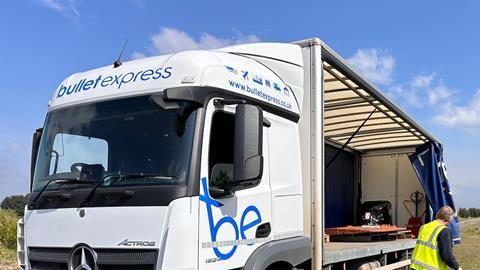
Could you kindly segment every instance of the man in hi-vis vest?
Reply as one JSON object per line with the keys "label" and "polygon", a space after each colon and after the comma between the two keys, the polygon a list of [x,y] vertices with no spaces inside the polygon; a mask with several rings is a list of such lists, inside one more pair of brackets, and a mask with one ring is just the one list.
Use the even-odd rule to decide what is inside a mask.
{"label": "man in hi-vis vest", "polygon": [[448,206],[443,206],[437,213],[434,221],[423,225],[420,229],[414,250],[410,267],[411,269],[422,270],[448,270],[447,266],[456,270],[461,269],[458,264],[453,254],[453,244],[451,232],[447,226],[454,217],[454,212],[452,208]]}

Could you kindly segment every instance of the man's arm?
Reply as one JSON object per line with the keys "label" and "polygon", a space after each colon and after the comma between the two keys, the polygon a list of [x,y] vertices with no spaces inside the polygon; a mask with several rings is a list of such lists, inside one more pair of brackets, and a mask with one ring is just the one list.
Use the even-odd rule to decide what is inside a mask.
{"label": "man's arm", "polygon": [[437,238],[438,246],[440,255],[444,262],[451,268],[456,270],[460,268],[453,254],[453,244],[452,237],[450,229],[446,228],[448,229],[443,229],[439,234]]}

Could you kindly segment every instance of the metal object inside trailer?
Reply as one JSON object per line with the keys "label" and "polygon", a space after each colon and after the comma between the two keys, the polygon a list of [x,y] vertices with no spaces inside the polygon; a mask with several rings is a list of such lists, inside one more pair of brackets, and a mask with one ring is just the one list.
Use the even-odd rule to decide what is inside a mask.
{"label": "metal object inside trailer", "polygon": [[377,243],[334,244],[332,243],[324,244],[325,208],[325,167],[328,161],[324,160],[324,143],[335,145],[342,149],[355,152],[360,156],[381,151],[387,153],[414,149],[428,141],[437,142],[435,138],[390,100],[376,87],[352,68],[347,62],[318,38],[314,38],[296,42],[302,49],[305,72],[304,86],[305,90],[301,116],[299,124],[301,132],[302,148],[301,152],[304,193],[305,198],[304,209],[311,209],[304,212],[304,229],[307,236],[311,237],[313,244],[313,269],[320,269],[324,266],[339,261],[345,261],[356,257],[382,254],[388,250],[412,249],[414,245],[414,240],[406,240]]}

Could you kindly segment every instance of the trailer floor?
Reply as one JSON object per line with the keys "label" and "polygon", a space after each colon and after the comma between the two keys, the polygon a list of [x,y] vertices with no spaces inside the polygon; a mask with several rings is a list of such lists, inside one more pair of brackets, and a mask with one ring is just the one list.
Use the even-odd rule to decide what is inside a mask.
{"label": "trailer floor", "polygon": [[399,239],[392,241],[370,242],[334,242],[324,243],[324,256],[323,265],[328,265],[340,262],[367,257],[389,253],[402,250],[413,249],[415,245],[415,239]]}

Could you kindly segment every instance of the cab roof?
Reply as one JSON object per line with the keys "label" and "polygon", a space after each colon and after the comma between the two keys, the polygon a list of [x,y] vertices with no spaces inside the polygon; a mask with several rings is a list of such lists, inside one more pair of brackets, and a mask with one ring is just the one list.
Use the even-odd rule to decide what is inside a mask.
{"label": "cab roof", "polygon": [[56,90],[49,104],[49,110],[55,110],[63,107],[131,96],[150,94],[160,92],[168,88],[187,86],[193,86],[214,87],[252,98],[297,115],[299,114],[299,108],[292,91],[284,81],[270,69],[258,62],[247,57],[224,51],[214,51],[197,50],[193,51],[185,51],[174,54],[151,57],[125,62],[119,67],[107,66],[74,74],[65,79]]}

